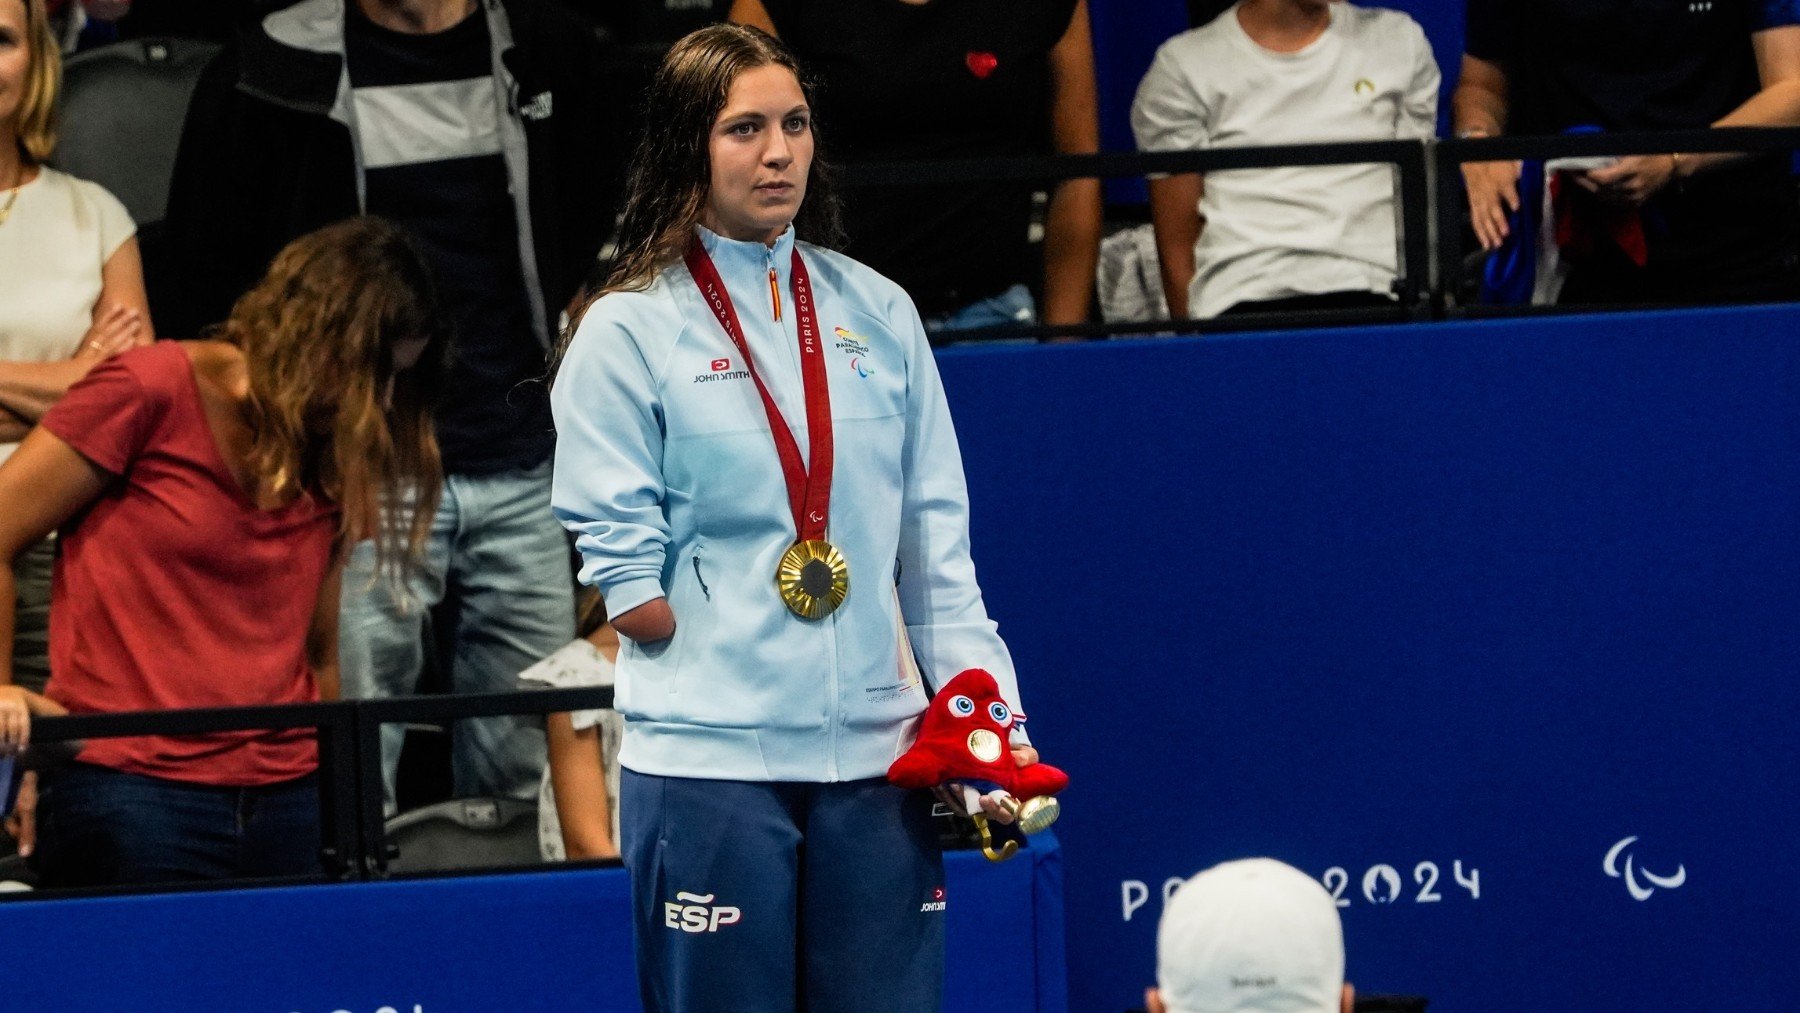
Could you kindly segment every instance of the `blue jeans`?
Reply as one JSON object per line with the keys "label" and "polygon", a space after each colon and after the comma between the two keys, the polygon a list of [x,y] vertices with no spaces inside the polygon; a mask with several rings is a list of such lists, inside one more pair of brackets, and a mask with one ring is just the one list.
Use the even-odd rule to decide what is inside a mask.
{"label": "blue jeans", "polygon": [[631,877],[634,940],[641,998],[646,1013],[839,1013],[928,1013],[940,1009],[943,977],[945,893],[941,854],[930,815],[930,793],[904,791],[880,779],[828,784],[745,782],[652,776],[625,769],[621,776],[620,803],[622,855]]}
{"label": "blue jeans", "polygon": [[1016,284],[1000,293],[977,301],[945,314],[927,319],[923,322],[927,331],[974,329],[1006,325],[1028,325],[1037,322],[1037,312],[1034,299],[1029,289],[1023,284]]}
{"label": "blue jeans", "polygon": [[39,841],[36,862],[43,887],[116,885],[238,878],[306,875],[321,872],[319,798],[316,774],[267,786],[238,788],[202,785],[134,774],[78,762],[41,773],[37,813]]}
{"label": "blue jeans", "polygon": [[[424,664],[427,614],[454,587],[460,612],[455,617],[452,656],[445,660],[456,692],[499,692],[519,689],[518,673],[574,638],[574,605],[569,544],[549,508],[551,467],[548,461],[532,470],[477,476],[447,475],[424,558],[398,575],[378,574],[372,543],[357,545],[344,570],[340,626],[341,684],[345,698],[379,698],[414,693]],[[502,796],[535,800],[547,756],[541,715],[518,715],[459,721],[453,733],[453,777],[457,796]],[[382,729],[383,774],[388,812],[394,811],[394,779],[405,728],[393,724]]]}

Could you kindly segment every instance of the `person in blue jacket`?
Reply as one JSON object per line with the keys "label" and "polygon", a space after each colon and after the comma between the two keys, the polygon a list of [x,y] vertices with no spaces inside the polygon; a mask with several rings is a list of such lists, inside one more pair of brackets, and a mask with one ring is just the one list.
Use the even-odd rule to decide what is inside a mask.
{"label": "person in blue jacket", "polygon": [[[969,553],[966,483],[943,388],[916,309],[899,286],[824,245],[836,240],[836,210],[827,169],[815,159],[811,104],[794,58],[771,36],[739,25],[714,25],[686,36],[666,55],[648,96],[646,133],[633,159],[618,257],[605,285],[574,326],[551,395],[558,432],[552,503],[582,553],[581,580],[598,587],[621,638],[616,705],[626,719],[620,795],[622,854],[631,874],[640,989],[648,1010],[937,1010],[942,986],[944,883],[928,795],[888,785],[885,770],[911,744],[929,691],[968,667],[992,671],[1015,713],[1019,703],[1012,661],[984,607]],[[1009,745],[1021,766],[1037,758],[1021,734]]]}

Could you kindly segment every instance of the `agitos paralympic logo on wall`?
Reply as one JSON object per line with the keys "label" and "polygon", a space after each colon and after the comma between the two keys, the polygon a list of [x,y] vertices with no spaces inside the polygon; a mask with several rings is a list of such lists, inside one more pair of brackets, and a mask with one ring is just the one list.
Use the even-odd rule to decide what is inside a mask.
{"label": "agitos paralympic logo on wall", "polygon": [[1609,849],[1603,861],[1603,871],[1610,878],[1622,879],[1630,896],[1640,902],[1647,901],[1658,889],[1671,890],[1685,885],[1686,877],[1685,864],[1678,864],[1674,872],[1666,875],[1659,875],[1637,865],[1631,846],[1639,839],[1637,835],[1631,835],[1617,842]]}

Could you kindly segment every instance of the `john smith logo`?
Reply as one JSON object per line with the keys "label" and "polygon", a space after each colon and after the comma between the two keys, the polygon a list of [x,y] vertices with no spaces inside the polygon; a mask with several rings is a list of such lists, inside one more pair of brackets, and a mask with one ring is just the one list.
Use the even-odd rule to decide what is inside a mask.
{"label": "john smith logo", "polygon": [[931,898],[923,903],[920,909],[920,913],[935,912],[941,912],[946,910],[946,889],[940,886],[933,889]]}
{"label": "john smith logo", "polygon": [[1608,877],[1623,879],[1629,893],[1635,901],[1643,902],[1654,894],[1656,888],[1675,889],[1684,885],[1686,878],[1685,865],[1678,865],[1674,873],[1665,876],[1656,874],[1635,864],[1635,858],[1630,849],[1639,838],[1633,834],[1614,844],[1607,853],[1603,862],[1603,870]]}
{"label": "john smith logo", "polygon": [[693,379],[693,383],[704,383],[728,380],[748,379],[751,375],[747,369],[733,369],[730,358],[718,358],[709,360],[709,371],[696,374]]}
{"label": "john smith logo", "polygon": [[699,895],[678,891],[675,901],[665,903],[665,926],[692,934],[717,932],[721,927],[738,923],[741,919],[741,909],[731,906],[713,905],[715,894]]}

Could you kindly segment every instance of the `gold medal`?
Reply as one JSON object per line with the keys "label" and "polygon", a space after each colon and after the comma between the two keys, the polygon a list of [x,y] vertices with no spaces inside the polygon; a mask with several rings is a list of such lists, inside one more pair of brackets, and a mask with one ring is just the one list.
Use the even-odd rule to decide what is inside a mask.
{"label": "gold medal", "polygon": [[848,562],[835,546],[824,540],[804,540],[791,545],[782,556],[777,568],[776,583],[782,600],[793,613],[804,619],[815,620],[830,614],[844,602],[849,590]]}

